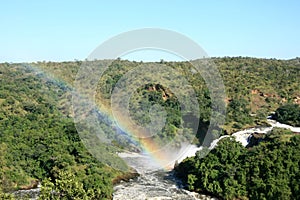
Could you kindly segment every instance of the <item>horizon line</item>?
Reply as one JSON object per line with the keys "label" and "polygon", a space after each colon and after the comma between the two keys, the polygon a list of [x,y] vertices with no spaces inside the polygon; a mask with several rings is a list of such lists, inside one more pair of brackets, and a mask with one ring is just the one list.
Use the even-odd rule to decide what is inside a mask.
{"label": "horizon line", "polygon": [[55,63],[76,62],[88,62],[95,61],[112,60],[116,60],[134,62],[152,63],[163,62],[187,62],[202,59],[215,59],[234,58],[241,58],[246,59],[244,58],[252,59],[271,60],[278,60],[287,61],[291,60],[300,59],[300,55],[298,58],[298,56],[291,58],[285,58],[265,57],[245,56],[214,56],[212,57],[205,57],[192,60],[170,60],[161,58],[158,60],[144,60],[124,59],[120,58],[112,59],[109,58],[105,59],[99,59],[89,60],[86,58],[82,60],[81,59],[67,60],[39,60],[33,61],[17,62],[11,61],[13,62],[7,61],[1,61],[0,64],[13,64],[32,63],[50,63],[48,62]]}

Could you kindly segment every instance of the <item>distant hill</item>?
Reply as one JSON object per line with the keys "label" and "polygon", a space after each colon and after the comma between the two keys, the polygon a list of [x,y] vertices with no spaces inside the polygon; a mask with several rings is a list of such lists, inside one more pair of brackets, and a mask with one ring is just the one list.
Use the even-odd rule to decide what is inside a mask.
{"label": "distant hill", "polygon": [[[300,77],[300,58],[288,60],[264,59],[245,57],[225,57],[223,58],[213,58],[211,59],[219,70],[223,79],[226,91],[226,97],[225,101],[227,105],[226,125],[222,128],[228,133],[231,133],[242,128],[262,124],[271,111],[273,112],[281,105],[288,103],[300,104],[300,91],[299,87]],[[192,65],[188,62],[165,62],[161,63],[157,62],[156,65],[164,64],[171,67],[182,74],[188,79],[195,90],[198,97],[198,101],[201,102],[200,109],[200,115],[204,125],[209,120],[210,112],[210,101],[209,92],[201,75],[192,73],[190,69]],[[115,60],[111,65],[105,75],[99,82],[98,92],[96,98],[101,104],[109,107],[110,101],[110,90],[106,88],[112,89],[118,80],[127,72],[139,66],[141,62],[132,62],[124,60]],[[78,61],[76,62],[67,62],[59,63],[49,62],[32,64],[48,72],[72,85],[78,70],[83,62]]]}

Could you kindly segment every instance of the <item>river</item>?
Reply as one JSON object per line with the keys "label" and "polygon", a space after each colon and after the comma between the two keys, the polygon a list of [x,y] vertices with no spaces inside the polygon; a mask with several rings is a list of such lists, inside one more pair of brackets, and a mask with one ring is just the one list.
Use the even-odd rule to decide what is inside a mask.
{"label": "river", "polygon": [[114,189],[113,199],[116,200],[171,200],[169,199],[178,200],[196,200],[201,199],[206,200],[217,199],[205,195],[201,195],[197,193],[188,191],[182,188],[180,183],[174,176],[172,171],[158,170],[156,165],[149,156],[141,154],[135,153],[122,153],[118,155],[123,158],[130,166],[137,170],[140,176],[134,179],[127,182],[123,182],[115,186]]}
{"label": "river", "polygon": [[[171,171],[157,170],[158,166],[153,162],[149,156],[143,154],[133,153],[120,153],[119,156],[125,160],[128,164],[130,166],[137,170],[140,176],[128,182],[123,182],[115,186],[114,189],[113,200],[164,200],[171,199],[178,200],[209,199],[217,199],[212,197],[191,192],[183,189],[180,183],[174,176]],[[253,133],[260,133],[264,134],[269,132],[275,127],[290,129],[291,131],[299,133],[300,131],[300,127],[294,127],[274,121],[268,118],[269,127],[258,127],[241,130],[231,135],[244,146],[247,146]],[[180,163],[184,158],[194,156],[196,152],[202,148],[194,145],[190,145],[185,148],[187,149],[185,152],[178,160]],[[225,135],[213,141],[209,148],[211,149],[215,147],[220,140],[230,135]]]}

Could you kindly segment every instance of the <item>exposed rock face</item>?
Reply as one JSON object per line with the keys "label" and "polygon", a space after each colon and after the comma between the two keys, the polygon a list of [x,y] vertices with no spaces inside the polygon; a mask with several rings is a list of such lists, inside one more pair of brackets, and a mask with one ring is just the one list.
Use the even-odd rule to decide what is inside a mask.
{"label": "exposed rock face", "polygon": [[300,96],[298,96],[294,98],[294,103],[295,103],[299,105],[300,105]]}
{"label": "exposed rock face", "polygon": [[146,89],[147,87],[148,91],[157,91],[161,93],[162,95],[162,99],[165,101],[174,95],[173,94],[168,88],[166,88],[163,86],[159,84],[148,84],[147,86],[146,84]]}
{"label": "exposed rock face", "polygon": [[37,188],[39,184],[39,181],[37,180],[32,180],[30,184],[31,185],[21,186],[20,189],[23,190],[28,190]]}
{"label": "exposed rock face", "polygon": [[246,147],[252,147],[257,145],[265,138],[265,134],[259,133],[254,133],[250,136],[252,137],[249,137],[249,142]]}

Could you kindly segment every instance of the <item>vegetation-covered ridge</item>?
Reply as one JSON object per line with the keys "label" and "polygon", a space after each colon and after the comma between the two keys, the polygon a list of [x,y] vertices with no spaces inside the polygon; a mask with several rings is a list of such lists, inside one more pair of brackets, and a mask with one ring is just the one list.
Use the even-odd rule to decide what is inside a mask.
{"label": "vegetation-covered ridge", "polygon": [[[287,103],[300,104],[300,92],[299,88],[300,76],[300,58],[288,60],[266,59],[243,57],[225,57],[223,58],[212,58],[211,60],[216,66],[220,72],[225,86],[227,112],[225,125],[222,127],[225,132],[229,134],[243,128],[258,125],[265,124],[266,117],[280,106]],[[111,93],[117,83],[124,74],[138,67],[142,64],[145,66],[158,65],[170,67],[187,79],[194,89],[198,99],[201,121],[199,127],[203,128],[197,131],[199,139],[206,131],[205,127],[209,124],[211,109],[210,93],[203,78],[193,67],[190,62],[167,62],[163,61],[154,63],[131,62],[126,60],[121,60],[117,59],[109,65],[109,70],[105,71],[99,82],[96,96],[96,100],[104,107],[109,108]],[[86,62],[76,61],[78,62],[66,62],[62,63],[42,62],[31,64],[53,74],[60,79],[72,85],[79,68],[82,64],[87,65]],[[150,90],[146,86],[148,84],[154,85],[159,83],[146,82],[144,87],[140,89],[135,93],[138,97],[139,92],[150,97],[148,98],[142,98],[143,102],[138,98],[131,98],[131,106],[132,110],[137,109],[139,105],[143,104],[147,105],[155,103],[163,104],[167,98],[165,94],[166,86],[162,85],[163,90]],[[169,110],[168,120],[169,124],[164,128],[163,132],[168,136],[172,137],[172,132],[180,132],[180,116],[178,115],[179,109],[173,106],[178,104],[177,99],[173,97],[170,101],[173,108]],[[147,121],[147,119],[140,117],[140,113],[132,113],[133,117],[142,121]],[[91,65],[96,65],[104,61],[86,61]],[[170,77],[167,73],[164,77]],[[170,91],[170,95],[175,91]]]}

